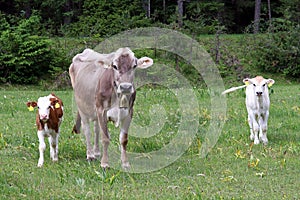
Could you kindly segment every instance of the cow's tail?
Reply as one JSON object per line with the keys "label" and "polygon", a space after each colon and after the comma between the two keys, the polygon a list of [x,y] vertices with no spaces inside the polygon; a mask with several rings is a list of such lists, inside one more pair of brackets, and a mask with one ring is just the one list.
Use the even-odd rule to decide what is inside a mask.
{"label": "cow's tail", "polygon": [[226,94],[234,91],[240,89],[247,87],[247,85],[241,85],[243,86],[233,87],[222,92],[222,95],[225,95]]}
{"label": "cow's tail", "polygon": [[72,133],[80,134],[81,122],[81,117],[78,111],[77,114],[76,122],[73,128]]}

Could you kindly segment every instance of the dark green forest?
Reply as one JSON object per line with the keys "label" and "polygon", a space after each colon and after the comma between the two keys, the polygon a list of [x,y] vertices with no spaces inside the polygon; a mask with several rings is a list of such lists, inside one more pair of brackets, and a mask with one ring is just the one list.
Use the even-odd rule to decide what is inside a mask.
{"label": "dark green forest", "polygon": [[[56,77],[64,73],[68,68],[73,56],[85,47],[93,48],[93,44],[120,32],[139,27],[161,27],[176,30],[193,37],[200,41],[203,35],[210,35],[210,41],[205,40],[204,44],[212,55],[222,55],[221,57],[213,56],[220,69],[222,76],[226,77],[234,74],[241,67],[227,62],[228,58],[232,59],[238,57],[238,63],[246,58],[233,52],[228,53],[231,47],[226,35],[242,35],[246,37],[235,37],[236,44],[245,43],[253,52],[247,54],[248,64],[242,65],[257,66],[262,71],[273,73],[280,73],[289,78],[297,79],[300,75],[300,33],[300,0],[176,0],[114,0],[110,1],[102,0],[46,0],[42,1],[36,0],[0,0],[0,83],[19,84],[31,84],[40,83],[42,78]],[[180,64],[184,71],[185,64]],[[239,48],[244,48],[241,44]]]}

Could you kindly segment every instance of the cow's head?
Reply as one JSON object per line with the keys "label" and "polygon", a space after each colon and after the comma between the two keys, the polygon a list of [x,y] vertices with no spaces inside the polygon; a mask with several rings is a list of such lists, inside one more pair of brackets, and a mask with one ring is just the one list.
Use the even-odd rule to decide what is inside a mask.
{"label": "cow's head", "polygon": [[115,53],[115,54],[114,58],[112,62],[112,66],[114,70],[114,85],[116,89],[117,94],[120,100],[119,102],[119,106],[122,107],[128,107],[129,105],[129,99],[130,97],[135,91],[133,83],[135,69],[138,68],[144,69],[149,67],[153,64],[153,60],[151,58],[145,57],[138,59],[135,57],[133,52],[128,48],[119,48]]}
{"label": "cow's head", "polygon": [[268,87],[269,87],[275,83],[276,82],[272,79],[265,79],[261,76],[256,76],[256,77],[251,79],[247,78],[246,77],[243,81],[248,87],[252,88],[256,96],[260,97],[261,96],[265,93],[267,92],[268,94]]}
{"label": "cow's head", "polygon": [[38,112],[40,120],[45,121],[47,121],[49,119],[50,113],[50,109],[54,109],[53,108],[57,102],[57,99],[55,98],[49,98],[49,96],[44,96],[46,97],[40,97],[37,102],[27,102],[27,107],[36,107],[38,108]]}

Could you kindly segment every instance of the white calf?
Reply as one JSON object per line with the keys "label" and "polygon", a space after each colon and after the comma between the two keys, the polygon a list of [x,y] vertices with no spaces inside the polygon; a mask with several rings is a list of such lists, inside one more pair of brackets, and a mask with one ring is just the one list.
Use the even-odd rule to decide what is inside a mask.
{"label": "white calf", "polygon": [[[248,121],[250,128],[250,140],[254,140],[254,144],[259,144],[261,140],[264,144],[268,144],[267,133],[267,125],[269,114],[269,108],[270,104],[268,88],[276,82],[272,79],[265,79],[261,76],[257,76],[251,79],[246,77],[243,81],[246,85],[242,86],[231,88],[221,93],[224,94],[246,87],[246,106],[248,114]],[[258,135],[259,132],[259,137]]]}

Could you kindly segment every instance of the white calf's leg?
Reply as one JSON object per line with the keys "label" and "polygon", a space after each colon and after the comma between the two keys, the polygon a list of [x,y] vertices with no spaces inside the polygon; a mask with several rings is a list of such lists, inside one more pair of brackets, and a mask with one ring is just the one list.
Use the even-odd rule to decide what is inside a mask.
{"label": "white calf's leg", "polygon": [[46,146],[45,142],[44,141],[44,131],[42,130],[43,131],[38,131],[37,133],[39,141],[39,154],[38,167],[42,167],[44,160],[44,153]]}
{"label": "white calf's leg", "polygon": [[254,140],[254,144],[259,144],[260,142],[258,136],[258,134],[260,130],[259,124],[255,121],[253,123]]}
{"label": "white calf's leg", "polygon": [[253,142],[254,138],[253,125],[251,118],[248,116],[248,122],[250,130],[250,140],[252,140]]}
{"label": "white calf's leg", "polygon": [[263,119],[263,116],[260,120],[261,131],[260,134],[260,139],[263,143],[265,146],[268,142],[267,135],[267,127],[268,117],[268,113]]}
{"label": "white calf's leg", "polygon": [[[259,125],[257,121],[257,116],[255,116],[255,114],[250,111],[249,116],[248,114],[248,118],[249,120],[250,118],[251,126],[249,122],[250,128],[250,133],[251,131],[250,139],[254,140],[254,144],[259,144],[259,142],[258,133],[260,129]],[[251,128],[252,126],[252,130]]]}

